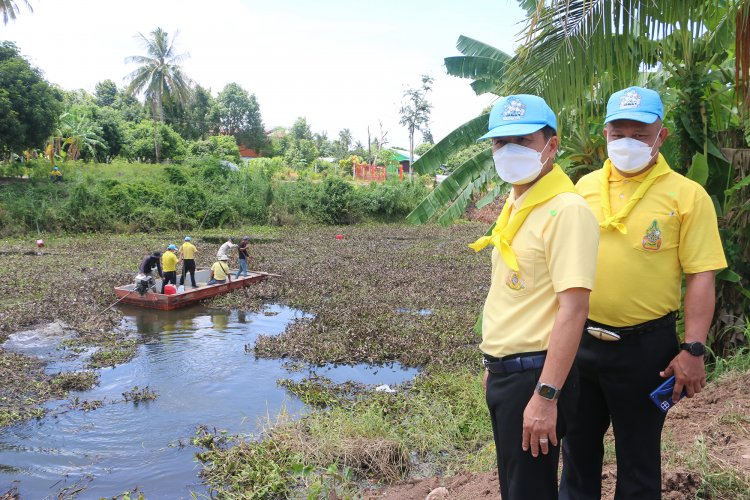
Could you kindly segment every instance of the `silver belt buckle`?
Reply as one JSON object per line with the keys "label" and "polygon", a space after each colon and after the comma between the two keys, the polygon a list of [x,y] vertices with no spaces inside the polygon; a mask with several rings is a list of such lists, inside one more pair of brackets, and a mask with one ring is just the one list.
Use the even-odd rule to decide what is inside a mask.
{"label": "silver belt buckle", "polygon": [[618,334],[609,330],[603,328],[590,326],[586,328],[589,334],[598,339],[604,341],[617,341],[621,340],[621,336]]}

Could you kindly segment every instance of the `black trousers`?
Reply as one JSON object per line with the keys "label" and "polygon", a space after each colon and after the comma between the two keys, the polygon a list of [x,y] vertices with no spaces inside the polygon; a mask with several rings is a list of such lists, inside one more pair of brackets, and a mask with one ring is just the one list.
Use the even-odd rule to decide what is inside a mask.
{"label": "black trousers", "polygon": [[189,272],[191,280],[192,286],[196,288],[195,273],[195,259],[184,259],[183,262],[182,275],[181,273],[180,285],[184,285],[187,273]]}
{"label": "black trousers", "polygon": [[[489,374],[486,397],[491,419],[496,450],[499,475],[500,491],[503,500],[553,500],[558,498],[558,468],[560,447],[549,445],[549,453],[534,458],[529,451],[522,451],[523,412],[533,393],[542,370],[538,369],[508,374]],[[558,402],[557,436],[560,441],[565,434],[567,426],[575,408],[578,395],[577,373],[574,365],[565,383]]]}
{"label": "black trousers", "polygon": [[660,444],[665,415],[649,400],[649,394],[664,381],[659,374],[679,352],[675,326],[673,322],[648,332],[627,335],[617,342],[601,341],[584,332],[576,360],[580,373],[581,392],[576,417],[570,424],[563,448],[563,470],[559,498],[567,500],[599,500],[601,496],[601,478],[604,449],[603,438],[611,422],[615,438],[617,470],[615,499],[649,500],[661,498],[661,467]]}
{"label": "black trousers", "polygon": [[164,276],[162,280],[162,284],[161,293],[164,294],[165,288],[166,285],[170,283],[177,285],[176,271],[165,271]]}

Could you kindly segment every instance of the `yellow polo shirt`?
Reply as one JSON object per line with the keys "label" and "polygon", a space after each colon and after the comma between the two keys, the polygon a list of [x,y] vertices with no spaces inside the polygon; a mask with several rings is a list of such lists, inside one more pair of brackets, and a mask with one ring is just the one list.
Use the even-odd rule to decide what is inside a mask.
{"label": "yellow polo shirt", "polygon": [[[507,266],[496,248],[492,250],[492,281],[483,312],[481,351],[492,356],[501,357],[512,354],[546,350],[559,305],[557,293],[576,287],[589,289],[593,288],[599,230],[597,222],[583,199],[575,193],[562,193],[533,209],[517,232],[511,244],[519,265],[519,272],[515,273]],[[516,200],[511,196],[506,203],[513,203],[513,210],[518,211],[528,191]]]}
{"label": "yellow polo shirt", "polygon": [[177,256],[171,251],[166,251],[162,256],[162,263],[163,271],[166,272],[176,271],[176,267],[178,260]]}
{"label": "yellow polo shirt", "polygon": [[180,251],[181,251],[184,259],[193,259],[197,249],[194,245],[186,241],[181,247]]}
{"label": "yellow polo shirt", "polygon": [[222,262],[218,261],[213,264],[211,268],[213,272],[213,278],[220,281],[226,279],[228,272],[229,274],[229,269],[228,265]]}
{"label": "yellow polo shirt", "polygon": [[[680,308],[682,275],[721,269],[727,266],[718,230],[716,213],[711,198],[700,185],[675,172],[671,172],[656,179],[645,195],[622,221],[628,229],[625,235],[614,229],[601,232],[595,283],[590,299],[589,319],[616,327],[632,326],[661,317]],[[648,174],[651,169],[629,178],[624,177],[613,167],[609,179],[611,210],[613,215],[622,208]],[[585,175],[576,185],[578,192],[583,196],[598,220],[604,219],[600,203],[600,186],[601,170]]]}

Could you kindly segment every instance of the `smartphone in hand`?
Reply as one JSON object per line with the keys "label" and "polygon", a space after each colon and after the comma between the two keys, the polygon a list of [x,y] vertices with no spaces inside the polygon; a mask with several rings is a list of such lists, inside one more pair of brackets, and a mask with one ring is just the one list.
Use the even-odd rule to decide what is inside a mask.
{"label": "smartphone in hand", "polygon": [[[671,375],[668,379],[652,392],[651,392],[649,396],[651,400],[663,413],[667,413],[668,411],[674,404],[672,400],[672,396],[675,382],[675,377]],[[687,395],[687,391],[684,387],[680,395],[680,400]]]}

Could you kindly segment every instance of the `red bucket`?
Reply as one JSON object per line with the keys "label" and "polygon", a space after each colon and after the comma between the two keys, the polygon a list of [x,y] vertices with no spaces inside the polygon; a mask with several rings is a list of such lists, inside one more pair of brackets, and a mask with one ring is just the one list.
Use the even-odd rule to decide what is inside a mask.
{"label": "red bucket", "polygon": [[177,291],[175,285],[171,284],[167,284],[164,288],[164,294],[167,295],[173,295],[177,293]]}

